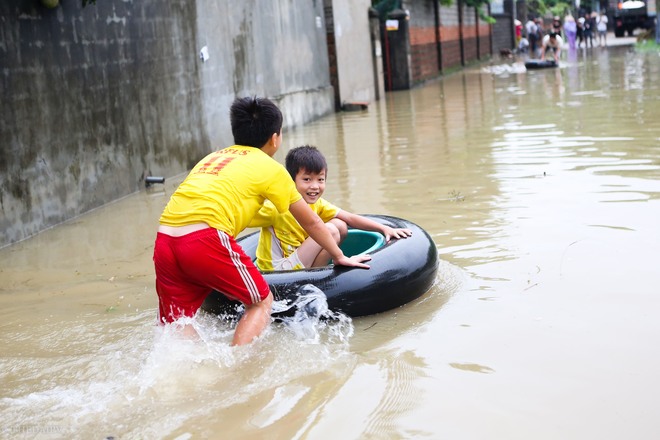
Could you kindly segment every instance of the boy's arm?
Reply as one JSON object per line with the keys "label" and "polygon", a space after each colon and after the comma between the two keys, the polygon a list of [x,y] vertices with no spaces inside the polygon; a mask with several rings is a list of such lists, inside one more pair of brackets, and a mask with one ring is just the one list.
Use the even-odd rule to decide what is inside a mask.
{"label": "boy's arm", "polygon": [[372,258],[367,255],[359,255],[351,257],[346,257],[340,249],[324,223],[318,215],[314,213],[304,199],[301,199],[290,205],[289,210],[299,224],[308,233],[310,237],[330,254],[335,264],[355,267],[368,268],[370,267],[362,262],[368,261]]}
{"label": "boy's arm", "polygon": [[405,228],[392,228],[374,221],[366,217],[343,210],[340,210],[336,217],[343,221],[349,226],[358,229],[379,232],[384,235],[387,242],[389,242],[391,238],[406,238],[412,235],[412,230]]}

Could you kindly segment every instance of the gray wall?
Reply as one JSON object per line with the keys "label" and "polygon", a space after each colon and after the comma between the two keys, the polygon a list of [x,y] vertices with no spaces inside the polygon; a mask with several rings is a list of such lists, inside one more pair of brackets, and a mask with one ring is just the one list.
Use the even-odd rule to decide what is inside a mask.
{"label": "gray wall", "polygon": [[340,103],[353,102],[362,102],[373,103],[376,98],[376,84],[371,65],[372,61],[372,46],[368,11],[371,4],[371,0],[333,0],[333,18],[337,57],[339,84]]}
{"label": "gray wall", "polygon": [[334,111],[333,90],[330,84],[322,0],[290,0],[286,1],[254,0],[233,1],[197,0],[197,49],[208,47],[209,60],[200,64],[203,88],[201,96],[206,125],[212,145],[226,145],[232,141],[228,119],[228,108],[235,96],[257,95],[270,97],[279,104],[284,114],[286,128],[302,124]]}
{"label": "gray wall", "polygon": [[[503,0],[504,11],[500,14],[493,14],[496,21],[493,25],[493,49],[494,53],[499,54],[501,50],[511,50],[516,49],[514,18],[516,15],[514,9],[514,4],[513,0]],[[518,16],[517,18],[524,24],[527,20],[523,17]]]}
{"label": "gray wall", "polygon": [[[301,124],[335,110],[329,78],[324,26],[321,0],[256,1],[184,0],[102,0],[81,10],[80,0],[67,0],[53,10],[42,7],[37,0],[17,0],[0,3],[0,76],[2,99],[0,125],[0,246],[10,244],[139,189],[145,174],[170,176],[182,173],[208,152],[232,143],[227,110],[235,96],[258,95],[271,97],[281,105],[287,126]],[[210,58],[204,63],[198,55],[203,46],[207,46]]]}

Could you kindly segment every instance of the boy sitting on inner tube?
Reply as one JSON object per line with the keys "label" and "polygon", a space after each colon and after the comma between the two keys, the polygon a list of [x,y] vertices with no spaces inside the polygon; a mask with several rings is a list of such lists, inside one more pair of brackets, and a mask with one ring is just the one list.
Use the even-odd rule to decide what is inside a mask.
{"label": "boy sitting on inner tube", "polygon": [[[359,229],[380,232],[389,243],[391,238],[406,238],[412,235],[412,230],[404,228],[392,228],[362,216],[341,209],[322,198],[326,183],[327,164],[323,154],[315,147],[306,145],[290,150],[285,159],[285,167],[293,179],[298,191],[316,214],[322,219],[338,245],[347,236],[348,226]],[[327,266],[330,256],[298,223],[290,212],[279,213],[272,204],[267,201],[250,223],[250,227],[260,227],[261,229],[256,255],[258,268],[263,271],[303,269],[312,267]]]}

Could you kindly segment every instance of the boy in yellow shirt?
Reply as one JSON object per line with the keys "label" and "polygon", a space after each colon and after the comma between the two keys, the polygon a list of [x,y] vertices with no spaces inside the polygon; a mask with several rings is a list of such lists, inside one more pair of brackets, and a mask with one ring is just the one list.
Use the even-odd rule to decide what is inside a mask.
{"label": "boy in yellow shirt", "polygon": [[[284,167],[272,158],[282,142],[282,113],[268,98],[236,98],[230,109],[231,126],[235,145],[209,154],[196,165],[171,197],[161,216],[153,255],[156,277],[156,288],[159,300],[159,323],[170,323],[182,317],[194,317],[209,292],[216,290],[243,303],[246,309],[235,329],[233,345],[248,344],[269,325],[273,296],[266,281],[235,239],[268,199],[276,211],[290,213],[303,228],[327,250],[336,264],[364,268],[369,257],[346,257],[340,249],[320,218],[310,208],[297,191],[294,183]],[[184,330],[185,335],[195,335],[194,327],[187,325]]]}
{"label": "boy in yellow shirt", "polygon": [[[401,228],[395,229],[359,215],[341,209],[322,198],[326,183],[327,164],[323,155],[316,147],[306,145],[290,150],[285,159],[286,169],[294,180],[297,190],[308,205],[323,221],[336,243],[340,243],[347,236],[348,226],[359,229],[380,232],[388,242],[392,238],[406,238],[412,234],[412,230]],[[250,223],[250,227],[260,227],[261,229],[256,255],[258,268],[263,271],[301,269],[326,265],[332,256],[301,227],[291,212],[278,212],[274,205],[267,201]]]}

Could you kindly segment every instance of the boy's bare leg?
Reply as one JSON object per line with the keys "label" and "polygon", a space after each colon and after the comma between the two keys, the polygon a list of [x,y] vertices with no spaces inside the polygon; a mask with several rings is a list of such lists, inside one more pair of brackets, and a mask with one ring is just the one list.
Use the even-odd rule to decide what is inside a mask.
{"label": "boy's bare leg", "polygon": [[338,244],[340,244],[346,237],[348,233],[348,226],[345,221],[341,220],[337,218],[334,218],[327,223],[330,224],[334,225],[337,229],[339,233],[339,239]]}
{"label": "boy's bare leg", "polygon": [[[343,221],[339,219],[335,218],[327,222],[326,226],[337,243],[339,245],[346,237],[348,232],[348,228],[347,224]],[[322,248],[318,255],[313,262],[312,267],[319,267],[328,265],[328,261],[330,261],[331,257],[329,253]]]}
{"label": "boy's bare leg", "polygon": [[192,325],[193,324],[185,324],[182,330],[182,334],[185,339],[198,340],[200,339],[199,335],[195,329]]}
{"label": "boy's bare leg", "polygon": [[296,251],[298,256],[298,258],[305,268],[313,267],[317,266],[315,264],[321,254],[324,254],[328,257],[323,265],[327,265],[330,258],[329,254],[315,241],[309,236]]}
{"label": "boy's bare leg", "polygon": [[319,253],[316,258],[313,262],[311,266],[312,267],[319,267],[328,266],[329,263],[331,259],[331,257],[329,253],[323,249],[319,252]]}
{"label": "boy's bare leg", "polygon": [[[305,267],[318,267],[327,266],[331,258],[330,254],[325,250],[309,237],[298,250],[298,257]],[[333,219],[325,224],[330,233],[337,244],[340,244],[347,235],[348,228],[345,222],[339,219]]]}
{"label": "boy's bare leg", "polygon": [[260,335],[270,323],[273,299],[272,291],[265,299],[258,303],[246,307],[245,312],[237,324],[234,335],[232,345],[243,345],[251,343],[253,339]]}

